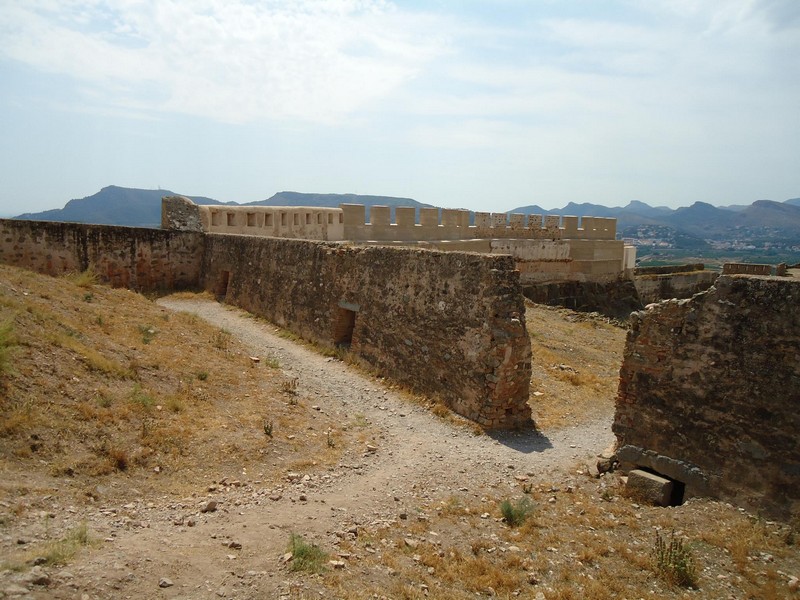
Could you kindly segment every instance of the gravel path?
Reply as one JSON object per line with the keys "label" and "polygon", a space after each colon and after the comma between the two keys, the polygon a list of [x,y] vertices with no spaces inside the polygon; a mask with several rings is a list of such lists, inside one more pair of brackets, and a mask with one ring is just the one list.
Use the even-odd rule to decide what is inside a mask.
{"label": "gravel path", "polygon": [[341,361],[328,358],[275,334],[275,328],[237,309],[206,300],[166,298],[157,301],[169,309],[194,313],[238,337],[253,356],[277,359],[288,377],[298,378],[298,397],[311,399],[321,411],[344,425],[358,419],[367,423],[376,447],[347,447],[339,464],[326,470],[312,469],[307,473],[289,474],[276,486],[242,476],[242,481],[221,482],[198,481],[197,491],[184,498],[169,496],[143,498],[132,492],[124,505],[67,507],[75,522],[83,522],[103,542],[93,551],[80,554],[67,569],[45,571],[47,585],[36,584],[43,575],[37,566],[27,574],[0,576],[0,597],[21,595],[36,599],[157,598],[236,598],[243,599],[312,597],[292,592],[298,583],[278,559],[286,552],[289,535],[296,532],[330,549],[353,532],[397,522],[454,496],[473,500],[486,496],[519,497],[521,481],[556,486],[573,479],[576,465],[591,460],[611,443],[610,418],[543,434],[533,431],[475,435],[471,428],[450,423],[391,389],[379,379],[368,377]]}
{"label": "gravel path", "polygon": [[549,476],[564,472],[582,461],[590,460],[613,442],[609,419],[544,434],[536,431],[502,432],[476,436],[467,428],[453,426],[384,386],[380,380],[366,377],[344,363],[320,355],[301,345],[277,336],[273,327],[248,317],[240,310],[208,300],[187,300],[166,298],[159,301],[164,307],[193,313],[229,331],[238,338],[257,356],[272,356],[278,359],[287,375],[298,378],[298,393],[316,398],[323,411],[346,418],[362,415],[381,430],[383,451],[370,463],[369,476],[373,487],[408,487],[417,483],[430,484],[437,488],[463,489],[466,474],[470,484],[497,485],[508,480],[509,474],[523,473],[533,477]]}

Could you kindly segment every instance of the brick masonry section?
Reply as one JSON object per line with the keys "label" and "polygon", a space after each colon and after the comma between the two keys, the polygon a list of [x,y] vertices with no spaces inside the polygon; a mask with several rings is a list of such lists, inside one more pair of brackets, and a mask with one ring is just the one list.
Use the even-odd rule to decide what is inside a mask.
{"label": "brick masonry section", "polygon": [[800,422],[800,281],[782,278],[737,275],[720,277],[713,288],[688,300],[670,300],[633,314],[625,351],[613,428],[618,439],[620,460],[648,468],[686,484],[686,496],[706,494],[732,500],[755,511],[782,516],[800,513],[800,446],[796,441]]}

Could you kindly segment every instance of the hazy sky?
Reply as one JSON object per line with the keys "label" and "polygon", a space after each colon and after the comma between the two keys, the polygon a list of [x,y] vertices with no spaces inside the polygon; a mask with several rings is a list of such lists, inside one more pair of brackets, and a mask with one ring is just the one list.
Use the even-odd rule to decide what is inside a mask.
{"label": "hazy sky", "polygon": [[700,200],[720,205],[800,197],[800,0],[397,0],[97,0],[0,0],[0,215],[55,208],[111,184],[209,196],[225,201],[250,202],[283,190],[404,196],[441,206],[500,211],[535,203],[551,209],[571,201],[623,205],[634,199],[676,207]]}

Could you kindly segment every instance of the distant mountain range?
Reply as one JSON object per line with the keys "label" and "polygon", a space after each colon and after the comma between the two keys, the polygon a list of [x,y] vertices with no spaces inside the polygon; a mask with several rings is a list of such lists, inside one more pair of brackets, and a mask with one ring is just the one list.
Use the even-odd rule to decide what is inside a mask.
{"label": "distant mountain range", "polygon": [[[79,199],[70,200],[63,209],[54,209],[36,213],[25,213],[13,218],[19,219],[86,223],[159,228],[161,221],[161,199],[165,196],[183,195],[166,189],[152,190],[106,186],[95,194]],[[321,194],[284,191],[280,192],[265,200],[241,204],[243,206],[306,206],[337,207],[342,203],[357,203],[367,205],[367,216],[370,206],[377,205],[394,207],[398,206],[431,207],[411,199],[384,196],[345,194]],[[223,202],[210,198],[198,196],[187,196],[198,204],[213,205],[241,205],[234,202]]]}
{"label": "distant mountain range", "polygon": [[[715,207],[702,201],[683,208],[653,207],[641,201],[633,201],[623,207],[609,207],[588,203],[570,203],[561,209],[547,210],[535,205],[525,206],[514,209],[510,213],[615,217],[618,221],[618,231],[623,236],[638,239],[646,238],[669,239],[681,247],[701,247],[714,240],[748,240],[763,244],[772,243],[790,247],[800,244],[800,197],[781,202],[759,200],[745,206]],[[88,197],[71,200],[61,209],[18,215],[17,219],[64,221],[133,226],[160,227],[161,197],[178,194],[169,190],[146,190],[109,186]],[[431,206],[409,198],[348,194],[321,194],[284,191],[264,200],[243,205],[302,206],[316,206],[335,207],[342,203],[361,203],[369,207],[375,205],[427,207]],[[189,196],[199,204],[217,204],[238,205],[232,202],[225,203],[207,197]]]}
{"label": "distant mountain range", "polygon": [[613,217],[617,219],[617,229],[623,236],[637,238],[645,230],[658,229],[662,232],[669,231],[698,241],[731,239],[764,240],[769,239],[800,244],[800,197],[781,202],[758,200],[747,206],[725,207],[715,207],[705,202],[696,202],[690,206],[673,209],[665,207],[652,207],[640,201],[633,201],[624,207],[607,207],[590,203],[579,204],[571,203],[561,209],[547,210],[535,205],[516,208],[510,212],[528,214],[554,214],[584,216]]}

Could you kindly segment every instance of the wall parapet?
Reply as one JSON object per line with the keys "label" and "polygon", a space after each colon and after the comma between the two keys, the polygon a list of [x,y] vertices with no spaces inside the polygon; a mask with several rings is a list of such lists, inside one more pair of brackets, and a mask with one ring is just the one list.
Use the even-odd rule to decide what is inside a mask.
{"label": "wall parapet", "polygon": [[535,215],[478,212],[474,212],[474,225],[470,225],[470,211],[461,209],[420,208],[419,224],[415,220],[415,209],[411,207],[395,207],[395,223],[390,222],[390,206],[371,206],[369,220],[367,220],[365,206],[356,204],[341,204],[344,217],[344,238],[353,241],[434,241],[484,239],[577,239],[616,240],[616,219],[610,218],[545,215]]}
{"label": "wall parapet", "polygon": [[768,264],[744,263],[724,263],[722,273],[726,275],[743,274],[769,276],[771,275],[786,276],[787,268],[785,264],[775,266]]}
{"label": "wall parapet", "polygon": [[[394,206],[395,219],[391,220],[392,207],[375,205],[370,207],[370,218],[366,218],[366,206],[361,204],[342,204],[337,208],[286,206],[195,205],[190,199],[182,197],[169,197],[162,202],[162,227],[181,230],[196,227],[195,221],[199,218],[202,230],[213,233],[241,234],[329,241],[405,241],[409,242],[484,239],[543,239],[616,240],[616,219],[584,216],[534,215],[479,212],[474,213],[474,225],[470,225],[470,210],[421,207],[417,223],[415,206]],[[193,217],[190,205],[197,206],[197,217]]]}

